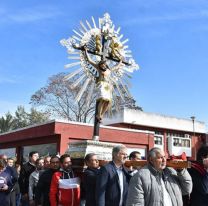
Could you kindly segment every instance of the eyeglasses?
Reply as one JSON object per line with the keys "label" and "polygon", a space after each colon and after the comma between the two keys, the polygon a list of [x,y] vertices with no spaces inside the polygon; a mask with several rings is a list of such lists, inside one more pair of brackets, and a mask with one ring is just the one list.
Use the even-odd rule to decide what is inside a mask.
{"label": "eyeglasses", "polygon": [[53,161],[55,162],[52,161],[49,163],[54,164],[59,164],[59,161]]}
{"label": "eyeglasses", "polygon": [[128,156],[128,154],[126,153],[119,152],[119,154],[126,156]]}

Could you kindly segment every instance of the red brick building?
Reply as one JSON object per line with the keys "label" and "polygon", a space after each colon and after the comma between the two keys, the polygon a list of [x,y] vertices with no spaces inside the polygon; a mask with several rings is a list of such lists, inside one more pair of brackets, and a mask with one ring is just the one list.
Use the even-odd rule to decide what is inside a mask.
{"label": "red brick building", "polygon": [[[35,150],[39,151],[43,155],[55,153],[63,154],[67,150],[69,142],[78,141],[89,139],[92,139],[93,129],[93,125],[89,124],[80,123],[74,122],[68,122],[68,123],[57,121],[51,121],[44,124],[36,125],[32,126],[6,133],[0,135],[0,154],[6,153],[7,155],[12,156],[17,155],[17,158],[20,159],[27,156],[29,151]],[[154,146],[154,133],[152,132],[135,130],[133,129],[118,128],[112,127],[104,126],[100,128],[100,141],[106,141],[116,143],[122,143],[126,145],[130,148],[139,148],[145,151]]]}
{"label": "red brick building", "polygon": [[[146,156],[147,151],[152,147],[157,146],[163,148],[169,154],[180,154],[181,151],[185,151],[190,157],[194,158],[198,146],[202,144],[205,139],[205,124],[201,122],[188,120],[142,112],[141,111],[123,110],[111,119],[106,119],[105,123],[112,126],[102,126],[100,129],[100,141],[125,144],[128,148],[130,153],[133,150],[139,150],[142,154],[142,156]],[[66,122],[54,120],[43,124],[36,125],[1,134],[0,137],[0,154],[6,153],[9,156],[16,156],[20,160],[27,157],[28,153],[33,150],[37,150],[43,155],[60,153],[63,154],[67,149],[71,142],[92,139],[93,131],[93,124],[88,124],[73,122]]]}

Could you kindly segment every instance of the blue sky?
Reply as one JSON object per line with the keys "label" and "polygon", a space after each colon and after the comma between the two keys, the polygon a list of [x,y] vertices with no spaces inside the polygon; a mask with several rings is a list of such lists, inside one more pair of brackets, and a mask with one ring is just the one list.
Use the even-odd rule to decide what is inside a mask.
{"label": "blue sky", "polygon": [[130,39],[128,44],[133,53],[134,58],[140,66],[140,70],[133,74],[132,85],[131,92],[137,101],[138,105],[142,106],[144,111],[157,113],[184,118],[189,118],[194,115],[196,119],[208,123],[208,99],[207,95],[208,57],[208,0],[132,0],[128,1],[120,0],[107,0],[103,1],[95,0],[86,1],[54,0],[0,0],[0,7],[0,115],[4,114],[8,111],[12,111],[16,110],[17,105],[23,105],[29,108],[28,104],[32,94],[46,84],[48,77],[59,72],[65,72],[64,65],[69,62],[65,48],[60,45],[59,41],[72,35],[72,29],[78,28],[80,20],[90,20],[92,15],[96,20],[108,11],[113,21],[116,26],[121,26],[121,32],[125,37]]}

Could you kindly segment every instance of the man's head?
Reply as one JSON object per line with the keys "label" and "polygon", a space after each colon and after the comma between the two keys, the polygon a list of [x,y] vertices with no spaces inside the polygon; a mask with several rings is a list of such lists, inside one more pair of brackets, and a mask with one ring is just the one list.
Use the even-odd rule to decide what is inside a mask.
{"label": "man's head", "polygon": [[44,159],[44,168],[46,169],[50,168],[50,161],[51,157],[50,156],[46,156]]}
{"label": "man's head", "polygon": [[7,155],[3,154],[2,156],[1,154],[1,159],[3,159],[6,163],[8,158]]}
{"label": "man's head", "polygon": [[99,68],[103,71],[106,71],[108,68],[109,70],[109,68],[105,60],[101,60],[98,64]]}
{"label": "man's head", "polygon": [[58,170],[60,167],[60,160],[58,156],[52,156],[50,160],[50,168],[53,170]]}
{"label": "man's head", "polygon": [[4,159],[0,159],[0,172],[1,172],[5,169],[6,165],[6,163]]}
{"label": "man's head", "polygon": [[158,148],[155,147],[151,149],[148,154],[148,160],[149,162],[156,170],[161,171],[164,169],[165,169],[166,165],[166,157],[164,151],[159,148]]}
{"label": "man's head", "polygon": [[130,153],[129,158],[131,160],[132,160],[136,161],[141,160],[141,153],[137,151],[134,151]]}
{"label": "man's head", "polygon": [[119,146],[115,146],[112,151],[112,158],[115,163],[119,165],[120,165],[124,164],[127,158],[127,148],[123,145],[117,145]]}
{"label": "man's head", "polygon": [[33,151],[29,153],[29,161],[34,164],[35,164],[36,161],[39,157],[39,153],[37,151]]}
{"label": "man's head", "polygon": [[203,146],[198,150],[197,155],[197,161],[204,165],[205,168],[208,168],[208,146]]}
{"label": "man's head", "polygon": [[99,166],[99,162],[95,153],[90,153],[85,156],[85,161],[86,165],[90,168],[98,168]]}
{"label": "man's head", "polygon": [[38,170],[42,170],[44,167],[44,159],[42,158],[38,158],[35,163],[37,171]]}
{"label": "man's head", "polygon": [[7,165],[11,167],[15,166],[14,165],[14,159],[12,158],[8,158],[7,161]]}
{"label": "man's head", "polygon": [[61,156],[60,159],[62,169],[66,171],[70,171],[72,166],[71,158],[69,154],[65,154]]}

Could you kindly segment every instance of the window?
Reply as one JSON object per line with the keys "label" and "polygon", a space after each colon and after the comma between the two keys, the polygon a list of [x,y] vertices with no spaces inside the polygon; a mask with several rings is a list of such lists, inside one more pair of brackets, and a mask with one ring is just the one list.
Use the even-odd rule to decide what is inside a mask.
{"label": "window", "polygon": [[0,155],[4,154],[8,157],[15,158],[16,156],[16,148],[10,148],[6,149],[0,149]]}
{"label": "window", "polygon": [[154,143],[157,145],[162,145],[162,141],[163,143],[162,138],[164,137],[160,136],[156,136],[155,134],[154,139]]}
{"label": "window", "polygon": [[174,138],[173,141],[173,145],[176,146],[181,146],[181,144],[179,138]]}
{"label": "window", "polygon": [[28,159],[29,154],[31,151],[35,151],[39,152],[39,156],[42,157],[49,155],[56,155],[57,153],[57,145],[56,143],[52,143],[50,144],[44,144],[38,145],[24,146],[23,149],[23,155],[22,153],[23,158],[23,162],[27,162],[29,158]]}
{"label": "window", "polygon": [[177,147],[188,147],[189,149],[190,145],[190,139],[178,138],[174,138],[173,141],[173,145]]}
{"label": "window", "polygon": [[190,140],[188,139],[182,139],[182,147],[190,147]]}

